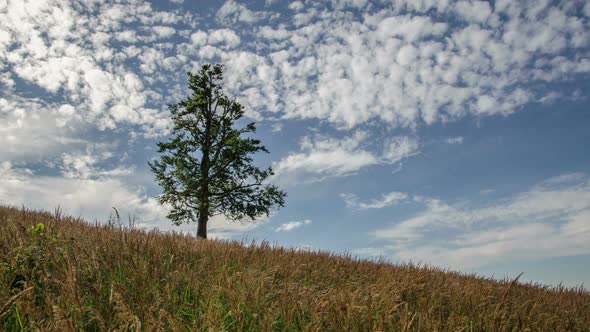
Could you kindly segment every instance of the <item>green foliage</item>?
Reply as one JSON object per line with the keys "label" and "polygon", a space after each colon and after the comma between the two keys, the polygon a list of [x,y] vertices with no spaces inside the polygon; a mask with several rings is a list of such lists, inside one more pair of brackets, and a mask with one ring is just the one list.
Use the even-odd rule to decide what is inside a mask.
{"label": "green foliage", "polygon": [[39,223],[35,226],[31,227],[30,232],[31,230],[32,235],[38,238],[45,238],[45,226],[43,223]]}
{"label": "green foliage", "polygon": [[40,272],[44,269],[46,250],[46,232],[44,223],[39,223],[29,228],[32,239],[31,243],[27,246],[16,248],[11,260],[3,263],[3,269],[11,281],[10,283],[12,291],[22,291],[25,287],[25,283],[33,283],[38,294],[42,291],[38,288],[42,286],[39,281]]}
{"label": "green foliage", "polygon": [[253,165],[253,155],[259,152],[269,152],[258,139],[250,137],[256,130],[255,122],[249,123],[241,128],[236,128],[236,123],[245,115],[243,106],[223,93],[221,85],[223,78],[221,65],[203,65],[198,74],[188,73],[191,94],[176,104],[169,105],[173,123],[172,134],[168,141],[158,143],[161,159],[148,163],[163,191],[158,200],[163,204],[169,204],[171,208],[168,218],[175,224],[199,221],[199,228],[211,215],[222,214],[232,220],[253,219],[269,213],[271,208],[284,205],[286,194],[276,186],[264,182],[273,173],[272,168],[261,169]]}

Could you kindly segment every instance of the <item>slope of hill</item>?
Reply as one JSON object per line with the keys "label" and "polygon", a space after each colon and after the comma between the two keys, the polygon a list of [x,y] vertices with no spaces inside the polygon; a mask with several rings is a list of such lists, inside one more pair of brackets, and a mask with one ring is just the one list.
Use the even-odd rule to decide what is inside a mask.
{"label": "slope of hill", "polygon": [[430,268],[361,261],[320,252],[298,252],[292,249],[274,248],[267,244],[245,245],[238,243],[196,239],[186,236],[94,225],[59,214],[4,207],[0,207],[0,330],[147,330],[310,331],[443,331],[490,331],[503,330],[588,331],[590,327],[590,293],[581,289],[550,288],[519,283],[515,280],[496,281]]}

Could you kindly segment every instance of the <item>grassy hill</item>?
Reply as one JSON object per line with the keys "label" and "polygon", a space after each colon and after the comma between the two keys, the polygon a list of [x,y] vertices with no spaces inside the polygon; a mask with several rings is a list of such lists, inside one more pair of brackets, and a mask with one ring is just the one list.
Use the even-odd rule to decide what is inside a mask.
{"label": "grassy hill", "polygon": [[195,239],[189,236],[90,225],[80,220],[55,213],[0,207],[0,329],[8,331],[29,330],[88,330],[95,331],[120,330],[309,331],[495,331],[516,330],[547,331],[590,331],[590,293],[580,289],[551,288],[519,283],[515,280],[497,281],[429,268],[361,261],[320,252],[301,252],[262,244],[249,246],[238,243]]}

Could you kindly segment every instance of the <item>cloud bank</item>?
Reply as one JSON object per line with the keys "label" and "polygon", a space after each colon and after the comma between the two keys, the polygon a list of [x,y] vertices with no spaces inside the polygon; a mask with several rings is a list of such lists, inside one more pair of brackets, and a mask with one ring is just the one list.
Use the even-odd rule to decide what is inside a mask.
{"label": "cloud bank", "polygon": [[[362,254],[381,255],[406,260],[429,262],[454,268],[475,268],[497,263],[521,259],[535,259],[562,256],[590,254],[590,245],[587,240],[590,235],[590,177],[586,174],[574,173],[552,178],[538,184],[526,191],[482,207],[471,206],[470,202],[451,204],[438,199],[407,195],[407,199],[422,207],[422,211],[409,218],[393,222],[389,227],[372,230],[369,234],[374,240],[384,243],[381,247],[358,248],[357,253]],[[385,206],[380,199],[372,204]]]}

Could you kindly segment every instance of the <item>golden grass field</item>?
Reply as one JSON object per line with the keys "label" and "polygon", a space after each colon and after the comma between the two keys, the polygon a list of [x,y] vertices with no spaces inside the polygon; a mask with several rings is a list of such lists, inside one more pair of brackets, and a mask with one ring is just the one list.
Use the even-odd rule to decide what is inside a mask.
{"label": "golden grass field", "polygon": [[498,281],[426,267],[371,262],[319,252],[303,252],[263,244],[252,245],[210,240],[199,240],[187,235],[169,234],[89,224],[75,218],[64,216],[57,210],[52,213],[0,206],[0,255],[2,262],[0,273],[0,330],[11,331],[31,330],[54,331],[86,330],[91,331],[431,331],[590,331],[590,294],[581,288],[543,287],[510,280]]}

